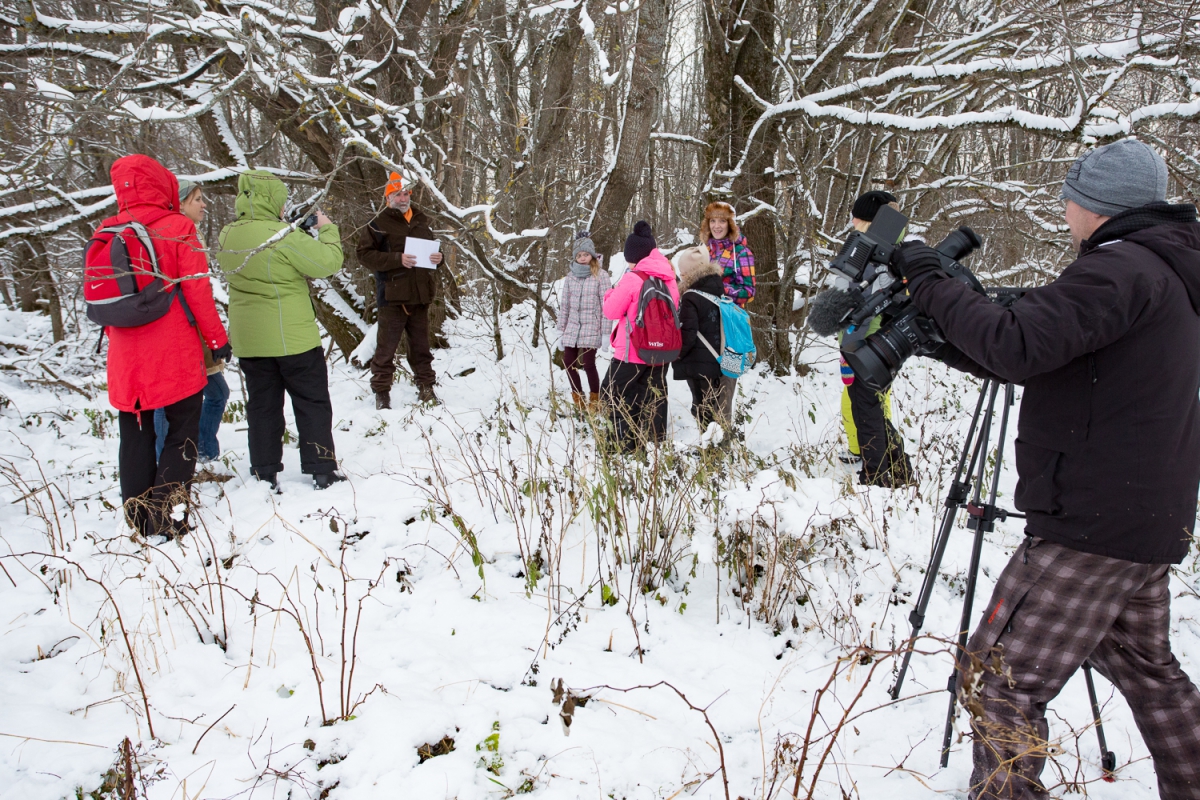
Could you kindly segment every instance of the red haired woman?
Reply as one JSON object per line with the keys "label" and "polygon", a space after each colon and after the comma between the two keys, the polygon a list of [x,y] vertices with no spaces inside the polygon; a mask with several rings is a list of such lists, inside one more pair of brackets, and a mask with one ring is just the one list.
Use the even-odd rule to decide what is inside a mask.
{"label": "red haired woman", "polygon": [[702,245],[707,246],[711,261],[718,263],[721,267],[725,294],[732,298],[740,307],[744,307],[755,295],[755,258],[745,238],[740,232],[733,207],[728,203],[717,201],[706,206],[704,218],[700,226],[699,237]]}

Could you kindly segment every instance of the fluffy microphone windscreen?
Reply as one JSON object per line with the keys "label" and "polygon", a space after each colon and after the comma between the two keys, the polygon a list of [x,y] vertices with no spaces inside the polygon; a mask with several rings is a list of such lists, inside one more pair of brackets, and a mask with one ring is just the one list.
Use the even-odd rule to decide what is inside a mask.
{"label": "fluffy microphone windscreen", "polygon": [[846,317],[855,307],[855,302],[849,292],[836,288],[832,288],[819,293],[811,302],[807,320],[811,329],[820,336],[828,336],[837,333]]}

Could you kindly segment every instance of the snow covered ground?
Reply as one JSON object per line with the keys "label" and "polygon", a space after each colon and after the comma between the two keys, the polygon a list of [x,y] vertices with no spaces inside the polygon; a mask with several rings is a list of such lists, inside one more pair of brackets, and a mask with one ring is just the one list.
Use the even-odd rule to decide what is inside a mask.
{"label": "snow covered ground", "polygon": [[[232,373],[234,420],[220,429],[228,483],[203,483],[197,534],[183,542],[147,548],[130,541],[118,510],[116,421],[84,350],[17,348],[49,337],[44,318],[7,312],[0,319],[0,609],[0,796],[25,800],[122,796],[112,784],[121,741],[132,740],[138,798],[497,798],[523,794],[551,798],[889,797],[965,796],[970,764],[967,744],[956,739],[948,770],[937,768],[951,661],[941,641],[923,641],[898,704],[888,697],[913,598],[920,586],[948,477],[976,395],[975,383],[928,362],[912,362],[895,389],[897,416],[923,480],[917,490],[863,489],[835,456],[841,444],[836,353],[823,344],[806,354],[813,371],[784,379],[760,371],[739,381],[745,440],[725,452],[703,446],[688,413],[685,384],[671,382],[672,443],[643,461],[597,458],[591,430],[549,399],[567,384],[545,349],[531,350],[532,310],[518,306],[503,319],[505,359],[497,363],[487,321],[451,322],[451,348],[436,353],[443,407],[419,410],[409,383],[396,386],[393,411],[376,412],[364,372],[339,362],[331,370],[338,456],[350,481],[320,493],[300,474],[296,448],[287,448],[280,496],[248,477],[241,387]],[[1096,798],[1156,798],[1152,766],[1124,701],[1098,677],[1108,742],[1121,764],[1116,783],[1103,783],[1082,676],[1052,704],[1051,728],[1063,751],[1046,774],[1061,796],[1078,781]],[[971,537],[960,522],[943,564],[924,630],[945,639],[957,629]],[[1191,675],[1200,679],[1200,579],[1191,556],[1173,578],[1175,651]],[[978,609],[1022,533],[1014,519],[986,538]],[[1000,484],[1004,503],[1015,485],[1010,441]]]}

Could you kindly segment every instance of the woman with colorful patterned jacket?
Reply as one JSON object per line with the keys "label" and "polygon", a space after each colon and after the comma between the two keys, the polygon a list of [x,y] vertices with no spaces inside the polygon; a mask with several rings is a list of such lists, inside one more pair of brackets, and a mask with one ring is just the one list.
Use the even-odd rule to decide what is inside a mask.
{"label": "woman with colorful patterned jacket", "polygon": [[725,293],[741,307],[745,307],[755,295],[755,264],[754,255],[737,224],[733,207],[728,203],[716,201],[707,205],[699,233],[701,244],[707,246],[711,260],[721,266]]}

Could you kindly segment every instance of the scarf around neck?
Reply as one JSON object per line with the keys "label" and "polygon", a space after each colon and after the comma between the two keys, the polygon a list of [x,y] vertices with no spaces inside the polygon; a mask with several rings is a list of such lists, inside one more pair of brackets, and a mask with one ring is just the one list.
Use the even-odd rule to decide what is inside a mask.
{"label": "scarf around neck", "polygon": [[569,266],[571,275],[578,278],[587,278],[591,276],[591,264],[582,264],[572,261]]}

